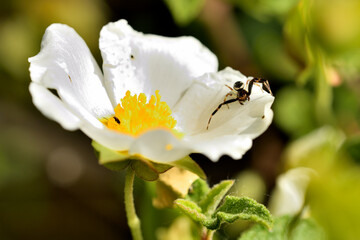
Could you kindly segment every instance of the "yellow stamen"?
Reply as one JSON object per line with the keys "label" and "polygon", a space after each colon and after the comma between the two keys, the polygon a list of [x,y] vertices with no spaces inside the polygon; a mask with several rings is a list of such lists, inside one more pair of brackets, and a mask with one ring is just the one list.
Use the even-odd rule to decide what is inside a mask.
{"label": "yellow stamen", "polygon": [[125,133],[136,136],[152,128],[165,128],[171,130],[175,127],[176,121],[171,115],[171,111],[169,107],[166,102],[160,101],[161,97],[158,90],[155,93],[156,97],[152,95],[148,103],[147,102],[145,93],[141,93],[137,96],[138,95],[131,96],[130,91],[127,91],[125,96],[121,100],[121,104],[118,104],[115,109],[115,115],[112,117],[101,121],[109,128],[120,132]]}

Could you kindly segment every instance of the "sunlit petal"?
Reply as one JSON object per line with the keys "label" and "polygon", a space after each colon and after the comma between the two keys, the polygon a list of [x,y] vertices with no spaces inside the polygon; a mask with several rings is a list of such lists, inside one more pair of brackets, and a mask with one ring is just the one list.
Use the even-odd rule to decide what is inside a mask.
{"label": "sunlit petal", "polygon": [[[247,80],[253,78],[247,78],[239,72],[226,67],[223,71],[204,75],[196,80],[181,99],[174,109],[174,115],[178,122],[178,127],[180,130],[188,133],[184,139],[190,142],[195,141],[193,145],[194,150],[204,154],[210,158],[215,159],[223,154],[227,154],[239,159],[251,146],[252,139],[258,136],[265,131],[272,121],[273,113],[270,108],[274,99],[270,94],[264,91],[258,86],[254,86],[250,97],[250,101],[245,101],[242,106],[238,101],[223,106],[213,115],[214,110],[224,101],[224,97],[231,90],[224,85],[232,86],[236,81],[240,81],[246,84]],[[222,147],[218,145],[222,138],[226,142]],[[212,119],[207,130],[209,120],[212,115]],[[228,99],[235,98],[235,96],[229,96]],[[205,142],[210,146],[204,147]],[[239,142],[243,142],[243,146]]]}
{"label": "sunlit petal", "polygon": [[151,130],[143,134],[137,138],[130,148],[129,153],[132,154],[138,154],[145,157],[145,158],[152,159],[155,161],[164,163],[173,161],[178,160],[191,153],[191,148],[185,144],[177,138],[170,132],[166,130],[158,129],[160,130]]}
{"label": "sunlit petal", "polygon": [[252,139],[248,137],[240,135],[227,135],[223,136],[220,136],[213,138],[197,140],[191,139],[190,144],[192,146],[193,152],[201,153],[208,157],[211,161],[218,161],[221,156],[226,155],[230,156],[234,159],[240,159],[246,151],[247,152],[251,147],[252,145]]}
{"label": "sunlit petal", "polygon": [[129,26],[124,19],[114,23],[110,23],[103,28],[100,34],[100,47],[104,61],[103,66],[106,87],[113,103],[118,103],[128,89],[135,94],[144,93],[148,96],[153,95],[157,89],[164,99],[171,108],[175,104],[181,95],[190,85],[195,77],[197,77],[207,72],[213,72],[217,71],[218,64],[216,56],[205,47],[197,40],[191,37],[186,37],[170,38],[136,32]]}
{"label": "sunlit petal", "polygon": [[[30,72],[32,81],[51,89],[56,89],[58,94],[65,103],[71,108],[75,100],[77,104],[82,106],[93,115],[97,117],[107,116],[113,112],[113,108],[110,102],[102,82],[102,73],[90,52],[86,44],[78,34],[71,28],[65,25],[59,24],[54,24],[48,27],[43,38],[41,50],[39,54],[29,59],[30,65]],[[66,97],[71,95],[71,100]]]}
{"label": "sunlit petal", "polygon": [[35,83],[31,83],[29,89],[32,96],[34,105],[46,116],[51,119],[59,122],[62,127],[67,130],[74,130],[78,129],[80,124],[80,120],[73,114],[69,110],[60,99],[55,96],[47,89],[41,85]]}

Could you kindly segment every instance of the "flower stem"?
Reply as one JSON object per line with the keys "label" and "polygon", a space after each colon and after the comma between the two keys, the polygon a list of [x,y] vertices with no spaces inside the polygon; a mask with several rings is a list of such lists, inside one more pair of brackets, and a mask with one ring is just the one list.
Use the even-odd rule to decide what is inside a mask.
{"label": "flower stem", "polygon": [[213,236],[215,232],[215,230],[209,230],[208,229],[207,234],[206,240],[212,240],[213,238]]}
{"label": "flower stem", "polygon": [[137,215],[136,215],[134,202],[133,193],[133,188],[135,173],[131,168],[128,168],[125,179],[125,188],[124,192],[125,200],[125,209],[129,228],[130,228],[133,239],[134,240],[143,240],[142,236],[140,224],[140,221]]}
{"label": "flower stem", "polygon": [[203,233],[201,237],[201,240],[212,240],[213,238],[213,236],[215,232],[215,230],[211,230],[204,227],[203,228]]}

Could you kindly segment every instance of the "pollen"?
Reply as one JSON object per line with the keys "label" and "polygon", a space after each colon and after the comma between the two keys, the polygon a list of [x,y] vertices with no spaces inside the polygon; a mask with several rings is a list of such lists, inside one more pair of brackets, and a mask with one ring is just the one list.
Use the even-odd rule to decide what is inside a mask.
{"label": "pollen", "polygon": [[136,136],[150,129],[157,128],[164,128],[172,131],[176,124],[176,120],[171,115],[171,110],[167,103],[161,100],[161,97],[157,89],[154,96],[152,95],[148,103],[145,93],[141,93],[138,95],[131,95],[130,91],[127,91],[125,95],[121,100],[121,104],[119,104],[114,108],[115,115],[107,119],[101,120],[108,128],[124,133]]}

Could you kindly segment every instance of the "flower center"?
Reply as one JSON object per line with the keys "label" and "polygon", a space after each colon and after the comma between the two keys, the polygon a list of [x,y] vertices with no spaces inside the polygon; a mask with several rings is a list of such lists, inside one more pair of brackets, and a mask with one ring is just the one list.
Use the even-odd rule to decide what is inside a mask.
{"label": "flower center", "polygon": [[155,96],[152,95],[148,103],[147,102],[146,96],[143,92],[138,95],[131,96],[130,91],[127,91],[125,96],[121,100],[121,104],[118,104],[115,108],[115,115],[108,119],[101,120],[108,128],[124,133],[136,136],[152,128],[159,128],[157,127],[165,128],[171,130],[175,127],[176,121],[171,115],[171,110],[166,102],[160,101],[161,97],[158,89],[155,93]]}

